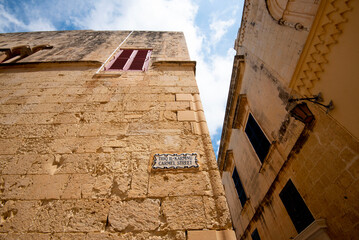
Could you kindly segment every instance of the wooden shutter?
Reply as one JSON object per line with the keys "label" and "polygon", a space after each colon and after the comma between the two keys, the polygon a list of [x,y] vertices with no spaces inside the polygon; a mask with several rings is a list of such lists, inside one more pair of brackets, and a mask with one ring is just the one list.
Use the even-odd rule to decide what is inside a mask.
{"label": "wooden shutter", "polygon": [[105,70],[140,70],[144,71],[146,70],[148,66],[151,53],[151,50],[143,49],[138,50],[134,49],[122,49],[124,50],[120,50],[119,54],[111,61],[109,63],[105,68]]}
{"label": "wooden shutter", "polygon": [[130,65],[129,70],[142,70],[144,63],[145,62],[148,50],[138,50],[136,55],[133,60],[131,66]]}
{"label": "wooden shutter", "polygon": [[114,70],[123,70],[126,64],[133,52],[133,50],[131,49],[125,49],[121,51],[118,57],[114,60],[112,64],[110,63],[109,69]]}

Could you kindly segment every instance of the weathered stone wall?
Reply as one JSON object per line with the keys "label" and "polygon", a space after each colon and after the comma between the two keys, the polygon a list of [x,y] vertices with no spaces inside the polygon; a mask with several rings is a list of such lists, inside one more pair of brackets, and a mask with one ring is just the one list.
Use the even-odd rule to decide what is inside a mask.
{"label": "weathered stone wall", "polygon": [[[291,179],[316,221],[324,218],[327,226],[323,225],[321,230],[327,233],[330,239],[356,239],[358,235],[359,211],[358,171],[359,143],[354,131],[349,132],[357,126],[346,127],[343,118],[349,122],[356,118],[357,110],[341,101],[334,101],[335,110],[327,112],[325,107],[307,102],[308,106],[315,118],[314,123],[306,125],[295,119],[289,112],[296,105],[288,101],[290,97],[305,97],[291,86],[291,81],[299,76],[317,77],[316,81],[296,82],[300,86],[316,89],[315,93],[324,92],[324,104],[328,104],[332,95],[355,103],[357,97],[352,94],[341,94],[342,90],[357,86],[353,79],[359,77],[355,74],[357,69],[346,63],[348,60],[341,50],[352,51],[351,58],[357,53],[356,40],[357,32],[353,27],[357,26],[354,15],[357,10],[356,3],[348,1],[322,1],[320,9],[322,18],[314,30],[306,29],[296,29],[292,26],[280,24],[269,16],[265,1],[246,0],[242,25],[236,41],[237,54],[244,55],[235,59],[226,116],[219,154],[219,165],[237,239],[252,239],[251,235],[256,228],[261,239],[328,239],[321,236],[307,238],[306,233],[298,234],[279,195],[288,180]],[[251,112],[272,146],[262,164],[245,132],[248,116]],[[238,197],[232,175],[235,166],[248,199],[243,207]],[[318,35],[327,42],[336,46],[324,47],[318,43],[318,37],[310,41],[306,37]],[[314,48],[321,51],[302,53],[303,49]],[[309,59],[305,65],[299,65],[300,58]],[[336,59],[329,63],[322,61],[323,56],[327,59]],[[330,72],[337,72],[335,81]],[[238,98],[246,100],[240,100],[240,105],[236,106]],[[349,79],[344,77],[351,72]],[[336,68],[332,65],[340,62]],[[345,78],[342,82],[340,77]],[[338,113],[342,114],[339,119]]]}
{"label": "weathered stone wall", "polygon": [[[117,72],[117,75],[95,74],[100,65],[130,32],[106,32],[76,31],[65,32],[2,34],[0,43],[6,47],[23,44],[47,43],[53,45],[53,49],[43,50],[40,57],[35,54],[24,59],[19,63],[0,67],[0,197],[1,201],[0,216],[0,238],[5,239],[163,239],[187,239],[187,231],[208,229],[217,230],[232,229],[229,213],[200,101],[194,73],[194,63],[189,60],[183,33],[149,32],[134,32],[122,46],[126,48],[153,48],[149,71]],[[199,169],[155,170],[150,167],[155,153],[197,153]],[[73,42],[75,46],[70,50],[66,48],[68,42]]]}

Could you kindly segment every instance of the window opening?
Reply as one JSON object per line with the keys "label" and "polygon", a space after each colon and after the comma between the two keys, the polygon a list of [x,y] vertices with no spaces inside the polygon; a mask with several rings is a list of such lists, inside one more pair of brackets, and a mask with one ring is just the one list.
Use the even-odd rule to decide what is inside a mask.
{"label": "window opening", "polygon": [[235,166],[232,176],[235,185],[236,191],[237,189],[238,196],[240,200],[242,207],[244,206],[247,200],[247,197],[242,184],[237,171],[236,167]]}
{"label": "window opening", "polygon": [[252,239],[253,240],[261,240],[261,238],[260,237],[257,229],[255,229],[251,235]]}
{"label": "window opening", "polygon": [[279,195],[298,233],[302,231],[314,221],[314,218],[301,196],[300,194],[294,185],[291,180],[289,180]]}
{"label": "window opening", "polygon": [[269,151],[271,145],[267,138],[256,121],[252,115],[253,114],[249,114],[248,120],[246,126],[245,131],[255,151],[261,162],[262,164]]}
{"label": "window opening", "polygon": [[105,70],[140,70],[144,71],[147,70],[150,57],[151,53],[151,50],[145,49],[122,49],[114,58],[113,60],[109,62],[105,68]]}

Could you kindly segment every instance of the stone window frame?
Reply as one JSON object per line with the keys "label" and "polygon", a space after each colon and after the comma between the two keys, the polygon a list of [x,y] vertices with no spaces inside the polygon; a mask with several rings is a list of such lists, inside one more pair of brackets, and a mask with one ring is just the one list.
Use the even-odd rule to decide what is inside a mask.
{"label": "stone window frame", "polygon": [[[103,71],[141,71],[143,72],[148,70],[149,63],[151,55],[153,50],[152,49],[140,48],[123,48],[118,51],[118,52],[104,67]],[[139,53],[140,52],[144,52],[142,51],[146,51],[145,57],[139,58],[138,59]],[[120,66],[115,68],[114,66],[115,64],[119,64]],[[126,53],[130,53],[131,54],[123,56],[123,54],[128,54]],[[140,68],[138,67],[141,66]],[[122,58],[122,62],[121,61]]]}
{"label": "stone window frame", "polygon": [[242,124],[240,123],[244,122],[245,117],[247,112],[248,105],[247,98],[246,94],[239,94],[237,97],[236,105],[232,122],[232,129],[240,129]]}
{"label": "stone window frame", "polygon": [[[249,105],[248,99],[246,94],[239,94],[236,99],[236,106],[234,111],[234,115],[232,121],[232,129],[243,129],[244,134],[249,143],[250,147],[253,150],[256,157],[261,166],[259,171],[261,171],[264,165],[274,149],[275,143],[275,141],[271,138],[269,136],[259,123],[255,117]],[[249,138],[246,132],[245,131],[250,113],[252,115],[255,121],[266,138],[270,144],[267,154],[263,160],[263,161],[260,159]]]}

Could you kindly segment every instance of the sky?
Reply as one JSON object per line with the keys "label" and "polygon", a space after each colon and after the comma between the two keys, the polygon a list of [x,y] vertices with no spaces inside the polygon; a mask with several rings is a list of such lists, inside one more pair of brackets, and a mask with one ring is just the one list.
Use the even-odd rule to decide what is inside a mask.
{"label": "sky", "polygon": [[17,32],[67,30],[82,30],[86,29],[97,30],[127,30],[180,31],[184,32],[191,60],[197,61],[196,78],[215,153],[217,155],[221,134],[230,80],[235,52],[233,47],[242,16],[243,6],[243,0],[60,0],[0,0],[0,33]]}

